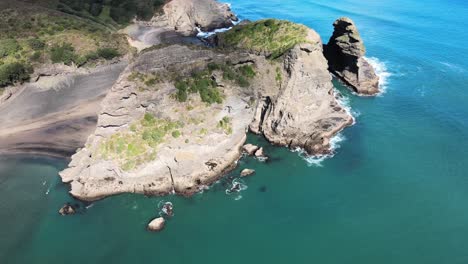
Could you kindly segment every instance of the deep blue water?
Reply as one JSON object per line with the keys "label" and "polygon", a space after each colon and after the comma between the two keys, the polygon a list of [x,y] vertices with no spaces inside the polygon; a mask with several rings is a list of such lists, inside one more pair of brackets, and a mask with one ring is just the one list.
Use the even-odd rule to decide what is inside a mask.
{"label": "deep blue water", "polygon": [[[336,83],[337,88],[343,92],[357,119],[356,125],[345,130],[335,156],[322,162],[319,166],[310,164],[298,155],[285,149],[267,146],[266,152],[273,158],[269,164],[263,164],[251,159],[244,159],[233,175],[246,167],[257,169],[256,175],[243,181],[248,188],[239,195],[225,195],[224,180],[208,191],[189,199],[177,197],[151,198],[135,195],[122,195],[99,202],[75,217],[59,217],[57,209],[68,200],[65,187],[60,183],[56,172],[66,165],[62,161],[38,159],[0,159],[0,263],[294,263],[383,263],[403,263],[468,264],[468,68],[467,53],[468,31],[465,27],[468,2],[455,0],[439,1],[394,0],[366,1],[267,1],[233,0],[232,7],[241,18],[254,20],[269,17],[288,19],[314,28],[326,43],[331,34],[333,20],[346,15],[355,21],[365,42],[368,54],[386,77],[386,93],[375,98],[358,98]],[[174,202],[176,213],[163,232],[154,235],[145,231],[146,222],[157,214],[156,208],[161,199]],[[266,144],[261,138],[252,135],[248,141]]]}

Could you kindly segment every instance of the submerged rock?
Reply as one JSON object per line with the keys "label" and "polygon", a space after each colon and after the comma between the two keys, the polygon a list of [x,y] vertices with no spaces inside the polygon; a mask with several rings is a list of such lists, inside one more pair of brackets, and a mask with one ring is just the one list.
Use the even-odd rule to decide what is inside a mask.
{"label": "submerged rock", "polygon": [[67,203],[59,210],[59,214],[63,216],[68,215],[72,215],[76,213],[76,210],[74,206],[69,203]]}
{"label": "submerged rock", "polygon": [[160,231],[164,228],[165,224],[165,219],[163,217],[159,217],[154,219],[148,224],[148,230],[154,232]]}
{"label": "submerged rock", "polygon": [[364,57],[365,53],[365,47],[357,29],[353,21],[348,18],[340,18],[333,23],[334,31],[327,45],[324,46],[324,53],[328,61],[330,71],[343,81],[359,94],[366,95],[376,95],[379,91],[379,79],[373,68]]}
{"label": "submerged rock", "polygon": [[255,170],[251,169],[245,169],[241,171],[240,176],[243,177],[249,176],[255,173]]}
{"label": "submerged rock", "polygon": [[172,217],[174,214],[173,208],[173,204],[171,202],[167,202],[163,205],[162,210],[162,212],[169,217]]}

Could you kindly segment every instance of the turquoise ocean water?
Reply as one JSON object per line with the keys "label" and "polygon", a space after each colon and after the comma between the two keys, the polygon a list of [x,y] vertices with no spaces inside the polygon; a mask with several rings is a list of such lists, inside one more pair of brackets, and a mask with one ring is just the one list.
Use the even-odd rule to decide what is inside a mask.
{"label": "turquoise ocean water", "polygon": [[[320,162],[301,158],[299,153],[268,146],[260,137],[250,136],[249,141],[265,145],[271,161],[265,164],[249,158],[242,160],[239,168],[230,175],[237,175],[242,168],[256,168],[256,175],[242,181],[246,188],[238,195],[227,195],[225,191],[231,180],[227,177],[204,193],[188,199],[179,197],[149,198],[138,195],[124,195],[110,198],[81,208],[79,214],[72,217],[60,217],[56,212],[64,202],[72,201],[56,173],[67,164],[60,160],[21,157],[0,159],[0,263],[321,263],[348,263],[371,264],[404,263],[468,264],[468,47],[468,31],[465,25],[468,3],[461,0],[417,0],[305,1],[266,1],[232,0],[232,8],[243,19],[282,18],[305,24],[318,31],[326,43],[331,34],[333,21],[340,16],[349,16],[357,23],[371,59],[385,80],[386,93],[375,98],[358,98],[336,84],[343,93],[357,120],[356,125],[343,131],[334,157]],[[146,223],[157,214],[158,203],[164,200],[174,202],[175,214],[162,233],[150,233],[145,230]]]}

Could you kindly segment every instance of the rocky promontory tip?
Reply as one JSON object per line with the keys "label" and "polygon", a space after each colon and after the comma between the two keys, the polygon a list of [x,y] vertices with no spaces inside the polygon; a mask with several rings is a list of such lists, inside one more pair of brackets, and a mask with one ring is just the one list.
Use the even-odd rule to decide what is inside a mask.
{"label": "rocky promontory tip", "polygon": [[365,53],[365,47],[355,24],[351,19],[345,17],[336,20],[333,25],[334,27],[334,31],[327,45],[324,46],[324,54],[328,61],[330,71],[343,81],[355,91],[362,95],[376,95],[379,91],[379,79],[375,72],[374,68],[368,62],[364,57]]}

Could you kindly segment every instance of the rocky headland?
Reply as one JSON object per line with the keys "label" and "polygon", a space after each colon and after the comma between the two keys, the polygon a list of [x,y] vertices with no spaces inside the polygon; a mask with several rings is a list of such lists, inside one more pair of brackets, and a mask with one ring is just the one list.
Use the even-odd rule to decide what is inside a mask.
{"label": "rocky headland", "polygon": [[[44,142],[43,146],[54,145],[63,134],[67,153],[78,148],[67,169],[59,173],[64,183],[70,183],[72,196],[85,201],[93,201],[121,193],[138,193],[148,195],[164,195],[172,193],[188,196],[204,189],[235,167],[243,152],[266,159],[262,149],[244,145],[248,131],[262,135],[273,144],[294,149],[302,149],[310,155],[325,155],[331,152],[330,139],[355,120],[340,103],[335,92],[330,71],[361,94],[369,95],[378,92],[378,83],[372,68],[364,59],[364,47],[351,20],[342,18],[335,23],[335,31],[328,44],[324,46],[319,35],[308,27],[283,20],[269,19],[252,22],[247,21],[234,26],[233,22],[238,20],[227,5],[211,0],[175,0],[167,2],[150,21],[136,21],[124,30],[128,37],[129,43],[140,51],[132,57],[88,72],[51,74],[38,78],[35,83],[27,84],[16,93],[11,92],[0,107],[0,113],[10,120],[19,120],[23,123],[5,121],[8,129],[0,131],[0,135],[10,140],[6,146],[0,145],[0,150],[21,150],[21,144],[33,148],[35,143]],[[195,38],[198,32],[232,26],[231,30],[217,34],[208,41]],[[26,101],[31,107],[17,113],[13,112],[14,106]],[[41,108],[34,107],[34,99],[50,101]],[[90,120],[82,127],[72,127],[70,121],[79,125],[75,120]],[[26,144],[20,140],[25,136],[38,139]],[[56,102],[52,99],[58,95],[61,99]],[[62,106],[70,115],[63,115]],[[69,144],[71,137],[75,138],[74,144]]]}

